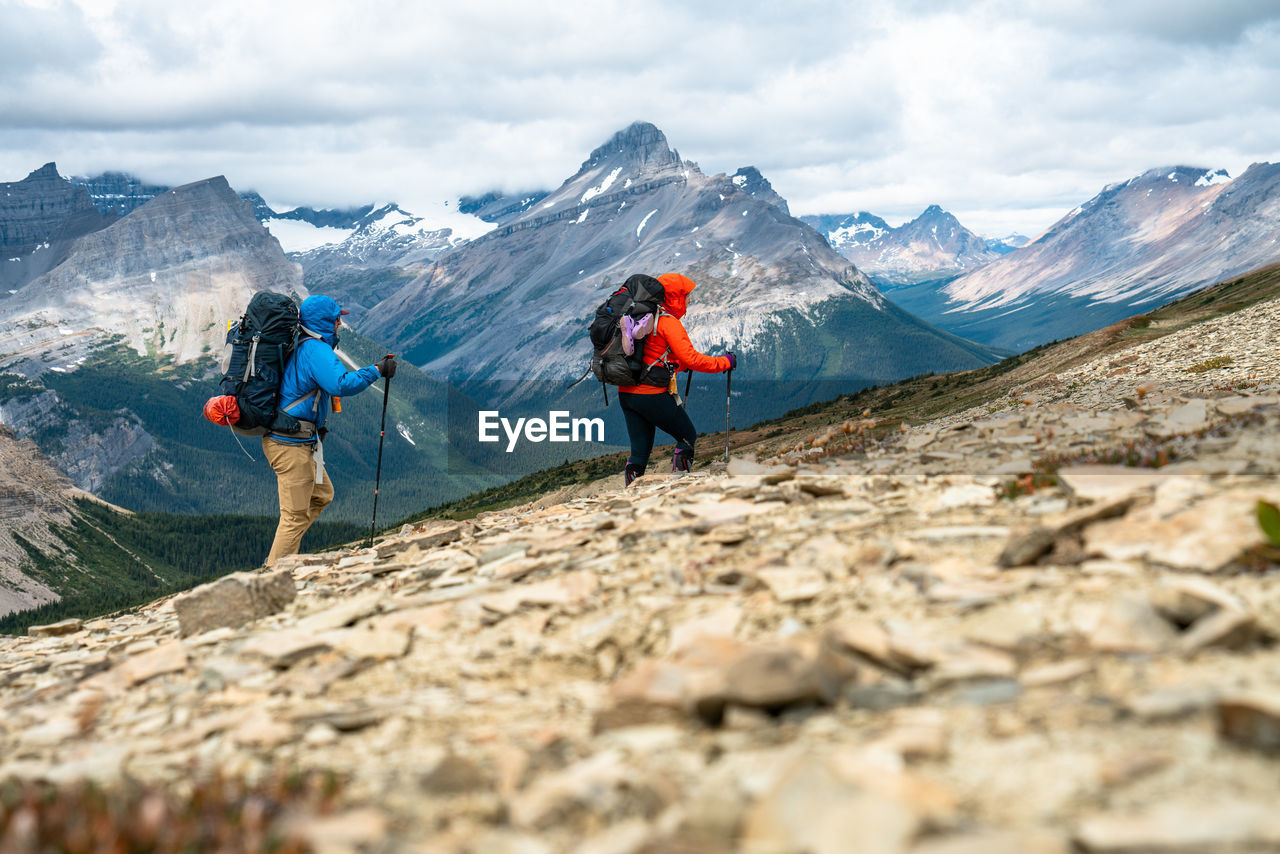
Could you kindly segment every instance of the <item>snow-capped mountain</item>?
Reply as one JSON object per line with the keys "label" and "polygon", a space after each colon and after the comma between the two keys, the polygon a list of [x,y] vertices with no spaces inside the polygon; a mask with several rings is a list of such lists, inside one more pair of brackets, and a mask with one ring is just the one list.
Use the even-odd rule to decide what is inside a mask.
{"label": "snow-capped mountain", "polygon": [[[335,296],[359,321],[369,308],[446,252],[491,230],[493,224],[461,211],[437,213],[429,219],[408,213],[395,204],[388,204],[371,211],[359,219],[347,230],[325,229],[337,239],[299,251],[290,251],[292,246],[281,237],[282,245],[302,267],[309,288]],[[284,223],[270,221],[266,224],[280,237]],[[312,230],[313,239],[320,230]]]}
{"label": "snow-capped mountain", "polygon": [[986,240],[963,226],[952,214],[932,204],[917,218],[896,228],[890,226],[882,219],[866,211],[855,214],[807,216],[800,218],[826,236],[832,247],[853,262],[879,284],[887,288],[952,277],[988,264],[1000,255]]}
{"label": "snow-capped mountain", "polygon": [[744,354],[746,375],[774,382],[788,394],[805,382],[829,379],[856,386],[926,371],[978,366],[990,360],[991,352],[937,332],[889,303],[860,271],[828,246],[819,234],[769,201],[755,197],[729,175],[708,176],[669,148],[664,134],[651,124],[637,122],[596,149],[573,176],[526,213],[453,250],[369,312],[370,329],[379,337],[399,345],[407,358],[470,393],[495,401],[537,400],[583,372],[591,354],[585,328],[597,305],[632,273],[684,272],[699,284],[690,302],[688,325],[696,345],[711,353],[733,348]]}
{"label": "snow-capped mountain", "polygon": [[1067,214],[1033,243],[908,304],[909,308],[960,334],[999,346],[1020,349],[1097,328],[1203,287],[1280,259],[1280,165],[1260,162],[1232,181],[1225,171],[1182,166],[1154,169],[1108,188]]}

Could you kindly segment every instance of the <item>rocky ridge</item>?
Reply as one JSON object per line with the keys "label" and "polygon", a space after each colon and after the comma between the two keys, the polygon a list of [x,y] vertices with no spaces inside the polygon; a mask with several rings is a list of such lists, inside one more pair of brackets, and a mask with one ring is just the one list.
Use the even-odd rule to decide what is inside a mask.
{"label": "rocky ridge", "polygon": [[[1257,499],[1280,500],[1273,478],[1280,413],[1280,370],[1274,366],[1280,299],[1026,382],[1003,399],[863,445],[848,444],[867,425],[847,421],[723,468],[682,477],[647,475],[626,491],[613,480],[565,490],[518,508],[407,528],[368,549],[295,557],[117,617],[33,629],[29,638],[0,638],[0,777],[118,780],[123,775],[176,787],[200,770],[264,777],[278,764],[347,776],[351,812],[310,826],[311,839],[327,851],[504,852],[1105,852],[1266,851],[1280,846],[1275,804],[1280,743],[1280,613],[1276,561],[1252,515]],[[1108,468],[1112,453],[1169,464],[1157,469]]]}
{"label": "rocky ridge", "polygon": [[66,546],[52,534],[51,525],[68,525],[71,520],[69,511],[70,497],[75,492],[72,482],[47,463],[31,441],[17,440],[7,427],[0,425],[0,535],[0,581],[0,617],[13,611],[29,609],[60,598],[48,585],[23,573],[20,568],[27,555],[22,543],[39,550],[54,551]]}

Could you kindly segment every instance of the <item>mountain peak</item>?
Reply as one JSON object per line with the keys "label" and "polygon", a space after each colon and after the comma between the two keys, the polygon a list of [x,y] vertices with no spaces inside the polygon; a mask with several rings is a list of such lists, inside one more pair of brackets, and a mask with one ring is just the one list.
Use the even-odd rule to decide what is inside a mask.
{"label": "mountain peak", "polygon": [[1212,177],[1221,175],[1218,181],[1227,180],[1225,170],[1213,170],[1205,168],[1182,165],[1173,165],[1147,170],[1130,183],[1147,183],[1168,181],[1186,185],[1202,185]]}
{"label": "mountain peak", "polygon": [[678,154],[670,149],[667,139],[661,130],[651,123],[643,121],[636,121],[626,128],[616,133],[605,143],[593,151],[583,168],[593,167],[608,159],[616,158],[646,166],[660,166],[680,163]]}
{"label": "mountain peak", "polygon": [[770,183],[755,166],[746,166],[738,169],[731,178],[732,183],[740,189],[755,198],[772,205],[789,215],[789,209],[786,200],[776,192]]}
{"label": "mountain peak", "polygon": [[34,171],[27,176],[27,180],[36,179],[60,179],[60,177],[55,162],[48,162],[38,169]]}

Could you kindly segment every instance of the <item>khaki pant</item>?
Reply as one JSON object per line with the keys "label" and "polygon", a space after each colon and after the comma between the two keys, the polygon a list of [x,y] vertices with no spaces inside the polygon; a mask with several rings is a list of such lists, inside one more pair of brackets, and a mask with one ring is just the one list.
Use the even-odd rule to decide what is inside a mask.
{"label": "khaki pant", "polygon": [[322,483],[315,483],[315,462],[311,445],[279,443],[264,436],[262,443],[263,453],[277,475],[280,519],[266,564],[270,566],[280,557],[297,553],[304,534],[334,497],[334,490],[326,471]]}

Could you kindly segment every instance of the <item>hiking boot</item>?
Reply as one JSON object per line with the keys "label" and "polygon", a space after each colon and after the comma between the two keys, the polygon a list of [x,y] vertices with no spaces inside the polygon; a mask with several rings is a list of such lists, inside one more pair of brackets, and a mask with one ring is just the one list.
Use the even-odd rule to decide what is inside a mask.
{"label": "hiking boot", "polygon": [[693,453],[692,449],[677,449],[673,455],[673,472],[679,473],[684,472],[691,472],[693,463]]}
{"label": "hiking boot", "polygon": [[630,486],[635,479],[643,475],[645,471],[645,467],[632,463],[627,463],[624,469],[624,487]]}

